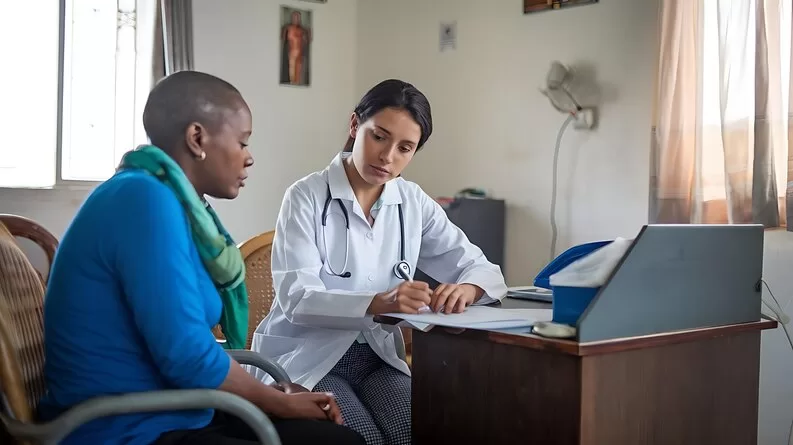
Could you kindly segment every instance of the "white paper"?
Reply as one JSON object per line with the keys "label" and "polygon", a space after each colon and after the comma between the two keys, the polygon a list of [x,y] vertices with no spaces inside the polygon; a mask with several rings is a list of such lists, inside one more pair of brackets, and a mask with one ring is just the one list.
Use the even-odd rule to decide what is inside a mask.
{"label": "white paper", "polygon": [[571,263],[561,270],[550,276],[550,285],[555,286],[561,286],[593,288],[603,286],[610,275],[632,244],[633,240],[621,238],[616,238],[613,242]]}
{"label": "white paper", "polygon": [[512,328],[529,327],[540,321],[550,321],[552,317],[552,309],[504,309],[488,307],[470,306],[465,312],[458,314],[428,313],[422,314],[407,314],[397,313],[383,314],[386,316],[401,319],[420,330],[425,331],[435,325],[449,327],[479,329],[490,330]]}
{"label": "white paper", "polygon": [[425,323],[406,321],[408,320],[403,320],[396,325],[402,327],[408,328],[424,332],[427,332],[435,326],[433,325]]}

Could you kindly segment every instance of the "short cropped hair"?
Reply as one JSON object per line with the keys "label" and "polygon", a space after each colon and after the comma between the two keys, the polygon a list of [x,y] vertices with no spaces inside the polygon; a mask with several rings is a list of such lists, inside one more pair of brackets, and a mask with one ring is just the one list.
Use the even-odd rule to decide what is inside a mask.
{"label": "short cropped hair", "polygon": [[179,71],[160,80],[150,92],[143,113],[143,122],[144,128],[152,144],[168,152],[180,144],[187,126],[194,122],[200,123],[213,132],[223,124],[225,112],[238,108],[243,101],[240,93],[233,85],[213,75],[196,71]]}

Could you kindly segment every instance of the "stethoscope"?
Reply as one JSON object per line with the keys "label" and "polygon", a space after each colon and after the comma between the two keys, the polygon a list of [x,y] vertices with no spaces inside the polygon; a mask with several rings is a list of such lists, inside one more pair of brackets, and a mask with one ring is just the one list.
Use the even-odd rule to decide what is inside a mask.
{"label": "stethoscope", "polygon": [[[321,221],[323,228],[323,243],[327,258],[327,265],[331,274],[342,278],[347,278],[351,277],[351,272],[345,270],[348,264],[349,244],[349,224],[350,222],[347,209],[339,198],[332,198],[329,184],[328,186],[328,194],[326,199],[321,217]],[[345,220],[345,251],[344,264],[341,272],[335,271],[331,264],[325,231],[327,223],[328,211],[333,201],[338,201]],[[393,270],[396,277],[406,280],[410,280],[410,275],[411,269],[409,264],[406,260],[405,251],[405,240],[404,221],[402,207],[401,203],[397,204],[400,228],[400,261],[394,265]]]}

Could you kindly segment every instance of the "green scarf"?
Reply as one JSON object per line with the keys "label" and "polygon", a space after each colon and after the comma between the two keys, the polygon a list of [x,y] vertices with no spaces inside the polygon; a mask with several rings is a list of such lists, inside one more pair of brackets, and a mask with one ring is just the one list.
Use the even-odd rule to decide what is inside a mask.
{"label": "green scarf", "polygon": [[220,321],[221,329],[226,339],[223,347],[227,349],[244,349],[247,343],[248,325],[248,297],[245,281],[245,265],[239,249],[221,223],[216,213],[206,201],[199,196],[179,165],[161,149],[152,145],[143,145],[123,156],[118,169],[141,169],[156,177],[174,192],[187,214],[193,238],[201,259],[219,293],[223,305]]}

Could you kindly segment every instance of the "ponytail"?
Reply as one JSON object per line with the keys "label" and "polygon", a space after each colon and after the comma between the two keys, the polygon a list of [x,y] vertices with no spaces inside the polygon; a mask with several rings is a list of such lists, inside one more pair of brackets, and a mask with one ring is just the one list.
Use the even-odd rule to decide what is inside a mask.
{"label": "ponytail", "polygon": [[343,148],[342,152],[352,152],[354,142],[354,138],[350,137],[348,137],[348,139]]}

